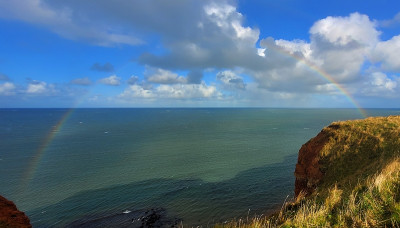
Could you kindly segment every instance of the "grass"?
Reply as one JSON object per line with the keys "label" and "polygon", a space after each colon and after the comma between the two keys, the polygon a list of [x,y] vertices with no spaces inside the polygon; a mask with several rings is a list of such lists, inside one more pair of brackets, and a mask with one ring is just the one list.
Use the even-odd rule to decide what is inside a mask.
{"label": "grass", "polygon": [[329,136],[328,140],[320,152],[319,157],[320,170],[324,173],[324,178],[316,190],[311,196],[305,197],[301,194],[291,202],[285,203],[280,212],[270,217],[262,216],[246,219],[233,220],[229,223],[216,225],[216,227],[240,228],[255,227],[385,227],[400,227],[400,116],[393,116],[389,117],[379,117],[353,121],[335,122],[321,131]]}
{"label": "grass", "polygon": [[358,183],[349,195],[345,195],[343,190],[338,188],[336,185],[328,190],[328,195],[322,203],[317,194],[311,198],[304,201],[294,213],[286,210],[283,214],[283,223],[278,226],[284,227],[400,227],[400,159],[396,159],[387,165],[381,173],[372,177],[367,179],[364,183]]}
{"label": "grass", "polygon": [[382,169],[393,157],[400,156],[400,116],[392,116],[388,117],[382,117],[368,118],[363,120],[347,121],[333,123],[329,126],[323,129],[330,135],[329,141],[325,145],[320,154],[320,169],[325,174],[322,189],[336,184],[340,186],[345,185],[351,185],[344,187],[350,189],[357,183],[358,179],[364,179]]}

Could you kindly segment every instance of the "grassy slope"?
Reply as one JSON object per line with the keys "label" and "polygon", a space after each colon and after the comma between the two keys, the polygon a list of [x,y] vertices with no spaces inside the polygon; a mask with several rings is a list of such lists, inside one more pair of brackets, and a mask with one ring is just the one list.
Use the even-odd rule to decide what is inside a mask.
{"label": "grassy slope", "polygon": [[332,123],[328,128],[332,135],[329,141],[324,147],[320,154],[320,168],[325,175],[322,188],[330,186],[337,182],[340,187],[342,184],[345,189],[353,187],[359,179],[363,179],[379,171],[395,158],[400,155],[400,116],[392,116],[390,117],[382,117],[368,118],[364,120],[347,121]]}
{"label": "grassy slope", "polygon": [[269,218],[261,217],[254,218],[249,221],[238,220],[221,226],[226,227],[400,227],[400,115],[390,117],[378,117],[352,121],[336,122],[324,129],[330,136],[328,141],[320,152],[320,168],[325,175],[322,182],[311,196],[305,198],[300,196],[292,202],[285,205],[279,214]]}

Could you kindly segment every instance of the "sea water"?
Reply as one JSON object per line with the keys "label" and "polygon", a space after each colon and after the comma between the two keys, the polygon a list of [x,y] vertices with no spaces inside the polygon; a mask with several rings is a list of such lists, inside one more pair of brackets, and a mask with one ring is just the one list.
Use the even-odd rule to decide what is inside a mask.
{"label": "sea water", "polygon": [[[15,202],[20,210],[25,211],[34,227],[96,226],[113,227],[128,227],[136,218],[154,210],[159,211],[166,221],[175,221],[190,226],[205,226],[235,218],[241,218],[268,213],[280,207],[285,200],[293,196],[294,184],[294,171],[298,151],[303,144],[318,133],[322,128],[333,121],[364,118],[357,109],[246,109],[220,108],[177,109],[155,108],[151,109],[0,109],[0,194]],[[400,115],[399,109],[368,109],[366,113],[370,116]]]}

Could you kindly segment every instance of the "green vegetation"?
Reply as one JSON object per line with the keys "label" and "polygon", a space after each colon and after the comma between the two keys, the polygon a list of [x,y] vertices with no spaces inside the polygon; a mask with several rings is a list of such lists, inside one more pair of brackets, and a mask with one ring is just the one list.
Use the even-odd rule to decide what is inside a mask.
{"label": "green vegetation", "polygon": [[270,217],[263,216],[244,220],[234,220],[227,224],[216,225],[219,227],[400,227],[400,116],[369,118],[362,120],[336,122],[323,129],[323,134],[328,134],[327,140],[319,153],[319,161],[320,169],[324,174],[323,179],[313,194],[307,197],[301,194],[291,202],[285,203],[280,212]]}

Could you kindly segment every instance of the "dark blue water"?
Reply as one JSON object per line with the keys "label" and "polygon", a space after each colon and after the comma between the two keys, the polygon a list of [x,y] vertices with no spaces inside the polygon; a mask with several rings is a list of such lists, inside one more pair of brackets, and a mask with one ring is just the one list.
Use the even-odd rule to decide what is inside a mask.
{"label": "dark blue water", "polygon": [[[78,226],[87,227],[128,227],[135,224],[135,219],[151,214],[152,208],[166,225],[178,221],[188,225],[206,225],[236,217],[266,213],[280,206],[288,195],[293,193],[294,178],[293,174],[299,147],[332,121],[363,118],[356,109],[74,109],[0,109],[0,194],[14,201],[20,209],[27,213],[35,227],[50,227]],[[399,110],[381,109],[371,109],[366,112],[371,116],[400,115]]]}

